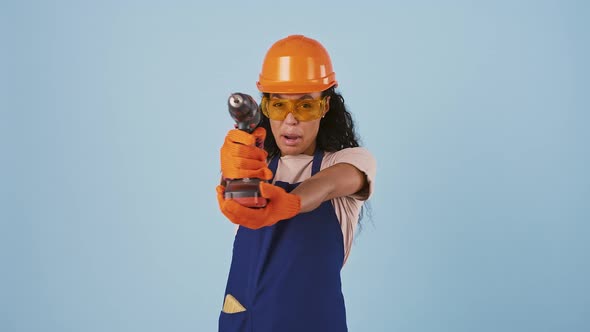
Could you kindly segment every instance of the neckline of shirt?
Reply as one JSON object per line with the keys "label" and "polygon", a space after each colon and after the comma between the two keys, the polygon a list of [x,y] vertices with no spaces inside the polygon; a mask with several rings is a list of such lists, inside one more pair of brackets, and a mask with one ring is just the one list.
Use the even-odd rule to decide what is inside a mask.
{"label": "neckline of shirt", "polygon": [[298,159],[308,160],[313,159],[313,155],[300,154],[298,155],[291,155],[281,156],[280,158],[281,160]]}

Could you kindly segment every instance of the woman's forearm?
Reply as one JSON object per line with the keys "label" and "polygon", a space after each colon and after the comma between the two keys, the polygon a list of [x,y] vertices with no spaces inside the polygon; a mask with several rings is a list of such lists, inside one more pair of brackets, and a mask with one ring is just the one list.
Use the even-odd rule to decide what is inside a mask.
{"label": "woman's forearm", "polygon": [[347,196],[354,194],[363,188],[366,183],[366,179],[365,174],[352,165],[345,163],[339,163],[321,171],[312,177],[304,181],[290,193],[300,196],[301,202],[301,213],[312,211],[321,205],[325,201],[338,197]]}

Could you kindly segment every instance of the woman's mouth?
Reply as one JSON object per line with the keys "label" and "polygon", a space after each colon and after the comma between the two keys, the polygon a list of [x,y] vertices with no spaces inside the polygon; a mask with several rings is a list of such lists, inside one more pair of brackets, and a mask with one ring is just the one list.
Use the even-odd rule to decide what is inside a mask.
{"label": "woman's mouth", "polygon": [[292,146],[296,145],[300,142],[301,138],[301,136],[297,135],[281,135],[281,137],[283,141],[284,144],[288,146]]}

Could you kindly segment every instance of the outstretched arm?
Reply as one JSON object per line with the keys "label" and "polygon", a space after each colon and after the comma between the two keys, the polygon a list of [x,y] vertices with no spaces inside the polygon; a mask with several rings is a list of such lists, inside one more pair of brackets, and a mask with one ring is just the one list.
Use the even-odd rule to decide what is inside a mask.
{"label": "outstretched arm", "polygon": [[310,178],[304,181],[296,188],[291,193],[300,197],[301,201],[301,208],[300,213],[308,212],[313,210],[320,206],[324,201],[339,197],[352,195],[364,189],[368,184],[366,175],[353,165],[346,163],[338,163],[322,170]]}
{"label": "outstretched arm", "polygon": [[281,220],[289,219],[298,214],[311,211],[320,206],[322,202],[338,197],[363,194],[365,191],[369,192],[369,181],[364,173],[350,163],[341,162],[322,170],[310,178],[304,181],[289,194],[280,187],[264,182],[260,182],[260,192],[262,197],[266,198],[268,203],[266,207],[257,209],[245,207],[232,200],[224,200],[223,193],[225,189],[222,185],[217,187],[217,197],[221,211],[230,221],[248,228],[255,229],[272,225]]}

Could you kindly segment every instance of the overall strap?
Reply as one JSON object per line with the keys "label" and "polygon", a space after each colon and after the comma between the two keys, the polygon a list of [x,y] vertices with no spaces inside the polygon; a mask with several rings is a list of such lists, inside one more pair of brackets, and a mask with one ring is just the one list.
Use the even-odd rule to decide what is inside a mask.
{"label": "overall strap", "polygon": [[268,166],[270,170],[271,170],[273,175],[271,179],[269,181],[271,184],[274,179],[278,165],[279,157],[280,159],[280,154],[276,154],[271,160]]}
{"label": "overall strap", "polygon": [[324,153],[322,150],[318,149],[315,150],[312,166],[312,170],[311,174],[312,176],[319,172],[321,167],[323,157]]}

